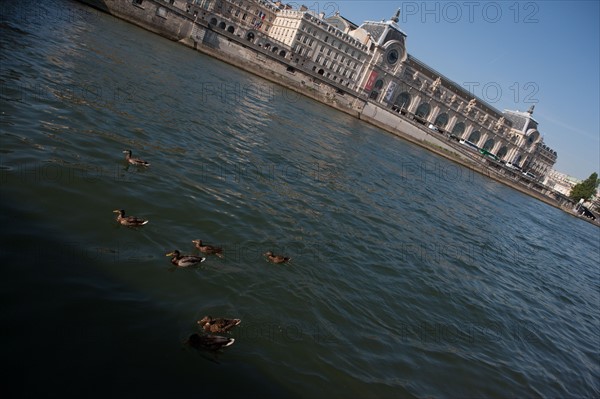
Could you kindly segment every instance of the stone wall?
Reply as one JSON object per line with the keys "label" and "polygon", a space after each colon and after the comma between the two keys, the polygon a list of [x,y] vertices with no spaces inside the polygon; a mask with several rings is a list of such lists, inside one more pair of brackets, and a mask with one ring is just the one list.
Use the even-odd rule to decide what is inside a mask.
{"label": "stone wall", "polygon": [[164,2],[149,0],[144,0],[141,5],[136,5],[130,0],[78,0],[84,3],[153,32],[172,40],[176,41],[189,36],[192,31],[193,23],[188,14],[177,8]]}

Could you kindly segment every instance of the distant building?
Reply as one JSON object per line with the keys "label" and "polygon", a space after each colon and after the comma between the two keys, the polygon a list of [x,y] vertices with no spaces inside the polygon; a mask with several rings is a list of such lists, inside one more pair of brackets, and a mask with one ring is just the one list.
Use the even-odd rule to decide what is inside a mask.
{"label": "distant building", "polygon": [[367,64],[360,84],[363,94],[383,107],[407,116],[427,125],[432,124],[441,132],[445,132],[473,143],[479,148],[495,155],[501,160],[519,166],[540,178],[548,172],[556,162],[557,154],[543,143],[541,135],[537,129],[537,122],[532,117],[533,107],[526,112],[510,111],[501,112],[469,92],[459,85],[406,52],[405,41],[406,35],[396,26],[400,15],[396,14],[392,19],[382,22],[365,22],[357,29],[369,37],[369,47],[371,58]]}
{"label": "distant building", "polygon": [[290,60],[295,67],[322,76],[323,80],[337,87],[346,88],[353,91],[357,89],[357,82],[362,73],[363,65],[369,56],[367,46],[345,31],[355,26],[340,18],[324,19],[324,15],[315,15],[312,11],[294,10],[281,10],[275,19],[270,36],[274,39],[285,44],[290,47],[292,52]]}
{"label": "distant building", "polygon": [[581,180],[563,173],[557,171],[552,169],[546,175],[545,179],[543,183],[550,188],[555,190],[566,196],[568,196],[575,185],[581,182]]}

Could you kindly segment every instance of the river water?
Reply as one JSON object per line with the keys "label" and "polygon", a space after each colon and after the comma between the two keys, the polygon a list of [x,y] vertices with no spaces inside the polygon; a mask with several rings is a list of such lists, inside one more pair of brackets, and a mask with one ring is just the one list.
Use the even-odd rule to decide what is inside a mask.
{"label": "river water", "polygon": [[[334,110],[110,16],[72,1],[3,1],[1,27],[0,221],[2,279],[0,285],[5,389],[15,396],[174,396],[381,398],[414,397],[600,397],[599,228]],[[195,321],[206,315],[242,318],[242,324],[230,334],[237,342],[217,355],[194,350],[181,343],[197,329]],[[224,258],[209,256],[199,268],[172,270],[166,253],[175,249],[194,254],[193,238],[224,247]],[[114,208],[151,220],[144,228],[132,229],[116,224]],[[129,149],[152,164],[147,168],[127,167],[122,151]],[[293,258],[287,265],[268,264],[263,255],[269,249]]]}

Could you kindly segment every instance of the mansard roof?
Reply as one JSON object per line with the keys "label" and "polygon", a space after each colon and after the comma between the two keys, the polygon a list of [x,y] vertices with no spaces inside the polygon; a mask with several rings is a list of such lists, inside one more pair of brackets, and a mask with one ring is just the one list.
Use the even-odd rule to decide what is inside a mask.
{"label": "mansard roof", "polygon": [[[399,40],[403,41],[406,35],[397,25],[394,21],[384,21],[378,22],[370,21],[366,21],[359,26],[366,31],[371,35],[371,39],[376,43],[380,42],[382,43],[386,41],[393,40]],[[381,37],[385,33],[388,26],[392,28],[388,30],[388,35],[384,38]]]}

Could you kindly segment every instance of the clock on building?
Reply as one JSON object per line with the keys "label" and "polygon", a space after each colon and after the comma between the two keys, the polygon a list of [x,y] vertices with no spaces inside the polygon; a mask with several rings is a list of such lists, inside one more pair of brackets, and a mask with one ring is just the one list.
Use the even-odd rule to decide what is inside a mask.
{"label": "clock on building", "polygon": [[397,49],[393,48],[388,51],[386,55],[386,59],[389,65],[393,65],[397,62],[399,58],[399,54]]}

